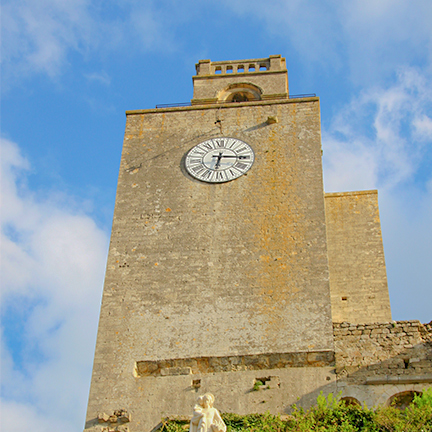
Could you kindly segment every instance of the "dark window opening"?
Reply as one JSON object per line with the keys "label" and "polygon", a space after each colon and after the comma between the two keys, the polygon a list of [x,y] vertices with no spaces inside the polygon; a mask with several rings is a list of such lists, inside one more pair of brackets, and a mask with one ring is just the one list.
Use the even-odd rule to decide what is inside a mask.
{"label": "dark window opening", "polygon": [[356,398],[352,397],[343,397],[342,399],[341,397],[341,402],[342,402],[347,406],[361,406],[361,404]]}
{"label": "dark window opening", "polygon": [[232,102],[244,102],[249,100],[246,94],[242,93],[237,93],[233,95]]}
{"label": "dark window opening", "polygon": [[391,397],[388,402],[388,405],[394,406],[396,408],[401,410],[405,410],[413,401],[415,396],[417,395],[417,396],[421,395],[421,392],[413,391],[406,391],[399,393]]}

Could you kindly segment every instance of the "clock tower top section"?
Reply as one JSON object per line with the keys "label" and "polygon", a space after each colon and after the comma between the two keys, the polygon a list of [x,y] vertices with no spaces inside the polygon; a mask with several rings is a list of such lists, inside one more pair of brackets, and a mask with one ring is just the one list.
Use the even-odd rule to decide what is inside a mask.
{"label": "clock tower top section", "polygon": [[193,94],[192,105],[213,104],[265,100],[288,99],[288,78],[285,59],[279,55],[273,55],[268,58],[213,62],[209,60],[201,60],[196,65],[196,74],[193,78],[194,93]]}

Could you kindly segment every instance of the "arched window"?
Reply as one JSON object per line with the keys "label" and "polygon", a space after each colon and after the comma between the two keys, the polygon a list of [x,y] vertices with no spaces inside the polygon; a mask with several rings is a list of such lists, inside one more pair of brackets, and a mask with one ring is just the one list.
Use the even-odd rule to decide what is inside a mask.
{"label": "arched window", "polygon": [[390,405],[402,410],[403,410],[409,406],[409,405],[413,400],[415,395],[420,395],[421,393],[422,392],[412,391],[405,391],[396,394],[389,398],[386,405],[390,406]]}
{"label": "arched window", "polygon": [[251,93],[243,92],[238,92],[231,95],[230,96],[230,97],[226,99],[226,101],[235,102],[243,102],[251,100],[254,100],[253,95],[249,94]]}
{"label": "arched window", "polygon": [[243,102],[261,100],[262,91],[259,87],[249,83],[235,83],[237,84],[232,84],[227,88],[222,91],[218,94],[218,100],[221,102]]}
{"label": "arched window", "polygon": [[355,398],[354,397],[346,396],[347,397],[342,397],[341,400],[344,404],[348,406],[349,405],[361,406],[361,403]]}

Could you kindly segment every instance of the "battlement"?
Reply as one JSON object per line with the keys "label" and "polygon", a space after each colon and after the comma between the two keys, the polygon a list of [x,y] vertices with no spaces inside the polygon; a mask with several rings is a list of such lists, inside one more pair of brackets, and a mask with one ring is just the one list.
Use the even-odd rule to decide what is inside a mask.
{"label": "battlement", "polygon": [[209,60],[200,60],[196,65],[196,74],[193,78],[194,90],[193,98],[191,102],[194,105],[256,101],[261,100],[288,99],[288,79],[285,59],[279,55],[273,55],[268,58],[213,62]]}
{"label": "battlement", "polygon": [[254,59],[241,60],[225,61],[213,62],[210,60],[200,60],[196,65],[196,72],[198,76],[207,75],[213,75],[247,73],[265,73],[278,71],[279,72],[286,72],[286,60],[280,55],[273,55],[268,58]]}

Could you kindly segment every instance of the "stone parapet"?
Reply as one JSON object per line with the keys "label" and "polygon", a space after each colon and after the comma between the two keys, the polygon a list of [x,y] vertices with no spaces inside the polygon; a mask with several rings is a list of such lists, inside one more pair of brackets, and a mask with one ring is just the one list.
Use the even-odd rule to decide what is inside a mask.
{"label": "stone parapet", "polygon": [[196,65],[196,76],[202,76],[244,73],[257,73],[282,71],[286,73],[286,60],[280,55],[272,55],[268,58],[237,60],[222,61],[200,60]]}
{"label": "stone parapet", "polygon": [[200,60],[196,67],[196,74],[193,78],[194,89],[192,105],[223,102],[236,102],[269,99],[286,99],[288,95],[288,79],[285,59],[279,55],[274,55],[267,58],[216,62],[209,60]]}

